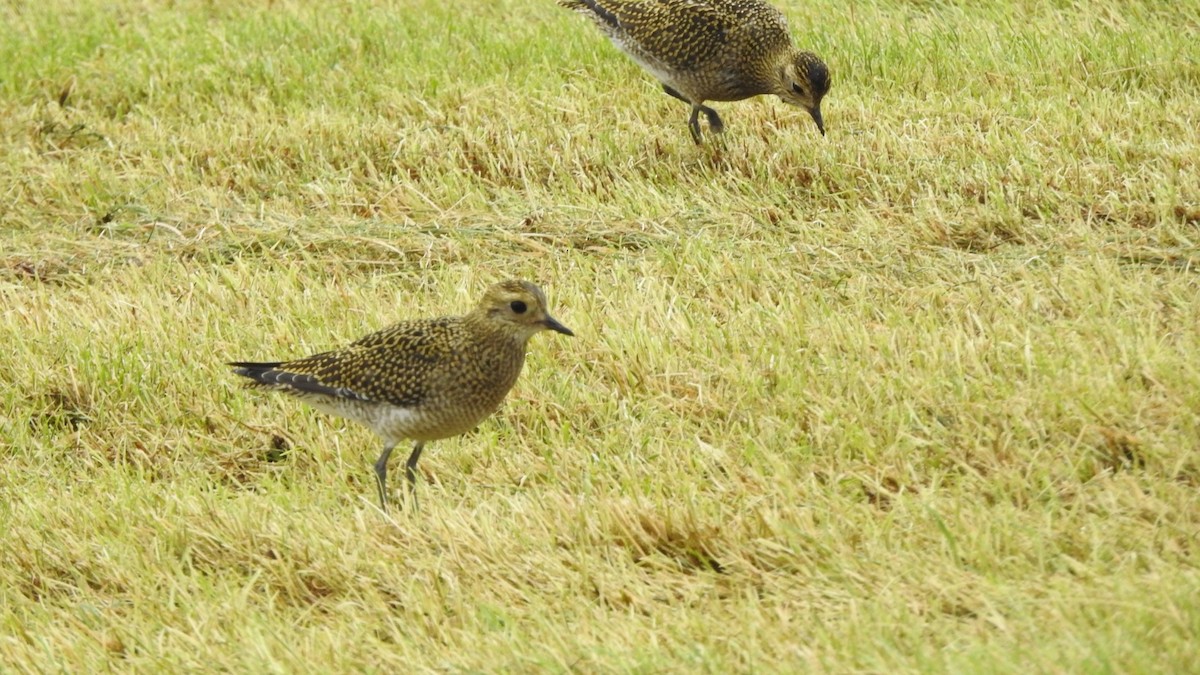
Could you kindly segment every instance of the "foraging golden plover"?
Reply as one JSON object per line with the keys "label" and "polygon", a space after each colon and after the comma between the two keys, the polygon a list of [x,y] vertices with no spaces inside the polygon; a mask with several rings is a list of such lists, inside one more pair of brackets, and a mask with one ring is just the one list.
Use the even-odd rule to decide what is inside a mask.
{"label": "foraging golden plover", "polygon": [[574,333],[548,314],[546,298],[538,286],[526,281],[507,281],[492,286],[471,313],[461,316],[403,322],[362,338],[342,348],[287,362],[234,362],[235,372],[254,381],[247,386],[283,391],[327,413],[344,417],[369,427],[383,440],[384,448],[375,465],[381,504],[386,509],[387,462],[394,447],[404,439],[416,441],[405,467],[410,491],[415,498],[415,468],[425,443],[463,434],[497,410],[521,372],[529,339],[541,330],[552,330],[570,336]]}
{"label": "foraging golden plover", "polygon": [[703,104],[707,101],[736,101],[764,94],[778,95],[783,102],[804,108],[811,115],[823,136],[825,132],[820,105],[831,84],[827,67],[815,54],[792,47],[784,14],[762,0],[558,0],[561,5],[589,16],[612,41],[660,81],[666,93],[693,106],[688,124],[694,141],[701,143],[699,113],[705,113],[711,132],[722,133],[723,123],[715,110]]}

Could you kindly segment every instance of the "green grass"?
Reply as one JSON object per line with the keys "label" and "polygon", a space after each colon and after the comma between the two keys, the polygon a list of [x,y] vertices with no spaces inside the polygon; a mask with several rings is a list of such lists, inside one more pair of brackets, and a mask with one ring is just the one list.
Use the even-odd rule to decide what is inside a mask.
{"label": "green grass", "polygon": [[[805,113],[766,99],[720,106],[728,133],[702,148],[689,141],[685,110],[584,21],[547,0],[487,2],[45,2],[0,4],[0,576],[0,670],[9,671],[778,672],[1180,672],[1194,670],[1200,624],[1200,86],[1200,5],[1187,3],[786,2],[799,43],[824,56],[834,76],[822,139]],[[464,311],[490,282],[510,277],[535,279],[577,338],[535,337],[526,371],[502,411],[471,435],[431,445],[422,461],[420,512],[379,513],[370,469],[379,445],[368,431],[239,386],[223,361],[306,355],[404,318]]]}

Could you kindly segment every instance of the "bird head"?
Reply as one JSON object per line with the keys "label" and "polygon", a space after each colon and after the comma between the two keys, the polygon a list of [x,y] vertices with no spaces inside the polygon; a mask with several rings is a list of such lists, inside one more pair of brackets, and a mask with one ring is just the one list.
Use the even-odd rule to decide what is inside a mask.
{"label": "bird head", "polygon": [[782,65],[780,73],[780,85],[777,93],[783,102],[803,108],[809,112],[822,135],[826,134],[820,107],[821,100],[831,87],[828,69],[822,60],[811,52],[796,52]]}
{"label": "bird head", "polygon": [[551,330],[570,336],[575,335],[572,331],[552,317],[549,313],[545,296],[539,287],[527,281],[512,280],[496,284],[489,289],[477,307],[477,311],[482,313],[492,322],[525,341],[541,330]]}

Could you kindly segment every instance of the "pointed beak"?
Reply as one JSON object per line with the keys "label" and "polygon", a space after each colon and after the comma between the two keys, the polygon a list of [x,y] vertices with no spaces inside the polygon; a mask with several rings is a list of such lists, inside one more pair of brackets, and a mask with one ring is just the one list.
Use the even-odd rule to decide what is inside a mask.
{"label": "pointed beak", "polygon": [[569,336],[574,336],[574,333],[568,328],[552,317],[547,316],[543,323],[543,325],[548,329]]}
{"label": "pointed beak", "polygon": [[825,129],[819,103],[817,106],[809,110],[810,113],[823,137],[825,134]]}

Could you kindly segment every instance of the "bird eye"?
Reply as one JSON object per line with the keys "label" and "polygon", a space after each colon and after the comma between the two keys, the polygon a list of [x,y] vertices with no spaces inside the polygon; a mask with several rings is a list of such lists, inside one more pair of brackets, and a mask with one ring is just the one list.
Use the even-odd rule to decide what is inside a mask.
{"label": "bird eye", "polygon": [[517,300],[510,303],[510,307],[514,313],[519,314],[523,314],[527,309],[527,305],[522,301]]}
{"label": "bird eye", "polygon": [[796,93],[801,95],[805,95],[805,92],[802,86],[796,83],[792,83],[792,90]]}

